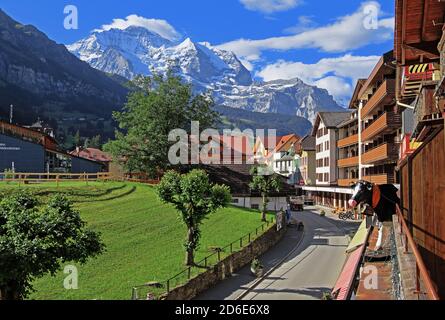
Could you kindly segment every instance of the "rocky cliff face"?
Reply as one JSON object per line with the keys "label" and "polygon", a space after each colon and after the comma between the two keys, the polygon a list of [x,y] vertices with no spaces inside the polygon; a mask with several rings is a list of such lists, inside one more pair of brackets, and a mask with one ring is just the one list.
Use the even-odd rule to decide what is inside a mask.
{"label": "rocky cliff face", "polygon": [[33,101],[33,106],[38,108],[39,100],[46,103],[59,104],[82,111],[88,110],[93,114],[106,114],[121,107],[127,91],[118,83],[102,72],[91,67],[86,63],[78,59],[67,50],[65,46],[57,44],[33,26],[25,26],[15,21],[0,10],[0,91],[3,95],[12,96],[11,92],[5,95],[5,91],[15,88],[20,89],[20,95],[17,94],[15,99],[8,101],[0,99],[3,105],[11,103],[15,104],[19,113],[20,107],[29,108],[29,104],[20,102],[24,100]]}

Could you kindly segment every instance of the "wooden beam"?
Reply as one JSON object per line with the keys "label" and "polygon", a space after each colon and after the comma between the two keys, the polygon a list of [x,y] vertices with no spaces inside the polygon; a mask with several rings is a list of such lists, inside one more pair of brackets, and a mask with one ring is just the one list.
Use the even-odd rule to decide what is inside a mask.
{"label": "wooden beam", "polygon": [[402,56],[402,65],[405,65],[406,63],[406,54],[404,46],[405,42],[406,32],[406,28],[407,8],[407,0],[403,0],[402,18],[402,22],[401,26],[402,30],[401,44]]}
{"label": "wooden beam", "polygon": [[421,38],[423,42],[426,38],[426,29],[429,22],[428,23],[429,2],[431,1],[427,0],[424,0],[423,10],[422,15],[423,15],[421,31]]}

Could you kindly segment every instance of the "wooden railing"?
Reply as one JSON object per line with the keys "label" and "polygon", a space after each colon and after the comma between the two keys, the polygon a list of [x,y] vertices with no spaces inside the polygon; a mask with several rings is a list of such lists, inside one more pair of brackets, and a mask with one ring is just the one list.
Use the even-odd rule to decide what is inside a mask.
{"label": "wooden railing", "polygon": [[65,181],[104,181],[112,179],[111,174],[107,172],[91,173],[20,173],[4,172],[0,172],[0,182],[16,182],[20,184],[25,184],[35,182],[35,183],[46,182],[55,182],[57,183]]}
{"label": "wooden railing", "polygon": [[362,155],[362,163],[365,164],[371,164],[379,161],[386,160],[396,159],[398,156],[398,150],[397,145],[390,143],[385,143],[366,152]]}
{"label": "wooden railing", "polygon": [[431,300],[438,300],[440,299],[431,279],[428,271],[421,255],[413,238],[402,213],[398,205],[397,205],[396,209],[397,213],[398,222],[400,226],[401,235],[403,240],[405,252],[407,254],[410,250],[413,254],[416,262],[416,291],[419,295],[421,292],[421,281],[425,289],[427,297]]}
{"label": "wooden railing", "polygon": [[382,184],[395,183],[395,179],[394,175],[388,174],[378,174],[374,175],[371,175],[365,176],[364,175],[363,180],[374,183],[380,185]]}
{"label": "wooden railing", "polygon": [[395,91],[395,80],[393,79],[386,79],[380,86],[368,101],[362,110],[361,115],[361,119],[364,120],[366,116],[367,116],[371,113],[373,109],[380,105],[380,103],[386,99],[391,99],[391,96],[394,95]]}
{"label": "wooden railing", "polygon": [[356,183],[358,180],[359,179],[354,179],[350,178],[352,179],[338,179],[337,182],[338,186],[345,187],[349,187],[352,183]]}
{"label": "wooden railing", "polygon": [[337,142],[338,149],[339,148],[343,148],[351,145],[358,144],[358,134],[356,134],[342,139]]}
{"label": "wooden railing", "polygon": [[357,156],[355,157],[346,158],[338,160],[337,164],[339,168],[347,167],[358,166],[359,162],[359,157]]}
{"label": "wooden railing", "polygon": [[394,130],[401,126],[401,116],[392,112],[385,112],[379,117],[362,132],[362,141],[368,141],[383,132],[390,130]]}

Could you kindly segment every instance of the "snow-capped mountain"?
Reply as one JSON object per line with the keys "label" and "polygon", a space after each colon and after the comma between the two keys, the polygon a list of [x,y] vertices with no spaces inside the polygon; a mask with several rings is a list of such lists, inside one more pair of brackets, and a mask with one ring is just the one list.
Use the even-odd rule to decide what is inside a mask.
{"label": "snow-capped mountain", "polygon": [[95,31],[89,37],[67,46],[68,50],[84,61],[88,62],[91,66],[102,71],[122,76],[131,79],[140,74],[149,75],[153,72],[163,73],[171,69],[191,83],[196,91],[208,91],[213,92],[216,103],[230,107],[266,113],[277,113],[302,116],[312,121],[319,110],[336,110],[341,109],[330,94],[326,90],[305,84],[300,79],[280,80],[269,82],[254,82],[251,74],[244,66],[234,53],[216,48],[208,43],[195,43],[189,38],[179,42],[172,42],[142,27],[131,26],[126,29],[111,29],[107,31]]}

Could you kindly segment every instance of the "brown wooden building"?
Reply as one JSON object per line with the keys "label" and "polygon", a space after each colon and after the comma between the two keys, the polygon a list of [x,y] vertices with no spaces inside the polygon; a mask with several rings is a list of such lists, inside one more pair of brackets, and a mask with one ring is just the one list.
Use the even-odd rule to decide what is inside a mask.
{"label": "brown wooden building", "polygon": [[396,0],[395,56],[397,65],[396,95],[398,107],[405,114],[411,114],[411,124],[406,122],[406,128],[411,128],[411,132],[404,130],[401,134],[421,146],[409,154],[403,154],[399,166],[401,181],[401,190],[402,210],[433,282],[441,298],[445,300],[445,142],[443,113],[444,109],[443,81],[444,77],[444,39],[445,5],[444,1],[428,0]]}

